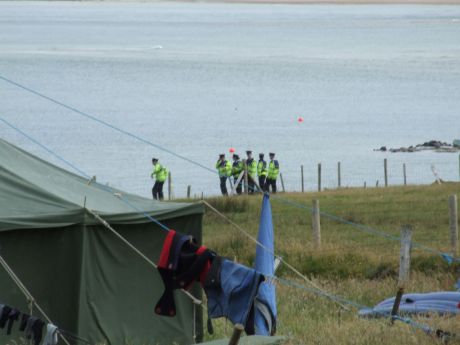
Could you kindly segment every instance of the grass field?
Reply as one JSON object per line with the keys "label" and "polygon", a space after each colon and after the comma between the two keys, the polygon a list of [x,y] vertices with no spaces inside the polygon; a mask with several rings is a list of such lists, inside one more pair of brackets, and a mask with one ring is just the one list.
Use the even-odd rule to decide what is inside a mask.
{"label": "grass field", "polygon": [[[312,244],[310,207],[313,199],[319,199],[321,211],[398,236],[403,224],[412,224],[414,241],[439,251],[449,252],[449,226],[448,197],[452,194],[460,194],[460,183],[448,183],[441,185],[396,187],[368,189],[346,189],[316,193],[285,193],[271,198],[275,235],[275,247],[278,254],[325,290],[363,305],[371,306],[395,294],[399,259],[399,242],[365,232],[354,227],[325,217],[321,217],[322,245],[316,249]],[[357,317],[357,309],[353,307],[344,308],[322,296],[313,295],[309,292],[283,285],[277,284],[278,312],[278,334],[289,336],[288,344],[431,344],[439,340],[400,322],[390,325],[389,320],[365,320]],[[406,292],[423,292],[441,290],[452,290],[460,272],[460,265],[448,266],[438,255],[415,248],[412,252],[411,279]],[[253,265],[255,244],[208,208],[204,220],[204,243],[221,254],[248,265]],[[233,198],[213,198],[206,200],[256,237],[262,197],[258,195]],[[436,328],[460,334],[460,318],[425,317],[414,319]],[[220,338],[231,335],[232,325],[223,320],[214,321],[216,333],[206,339]],[[290,271],[282,264],[276,275],[309,286]],[[286,203],[285,199],[304,205],[304,209]]]}

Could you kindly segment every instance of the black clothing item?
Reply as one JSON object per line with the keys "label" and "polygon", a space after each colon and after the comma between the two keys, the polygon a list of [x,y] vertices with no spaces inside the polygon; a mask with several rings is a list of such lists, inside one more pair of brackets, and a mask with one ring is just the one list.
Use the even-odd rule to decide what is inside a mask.
{"label": "black clothing item", "polygon": [[236,186],[236,193],[239,195],[243,194],[242,193],[242,178],[240,181],[238,184],[239,185],[236,185],[238,178],[236,177],[234,177],[234,183]]}
{"label": "black clothing item", "polygon": [[30,315],[26,314],[23,314],[22,317],[19,330],[21,331],[25,331],[29,318],[30,320]]}
{"label": "black clothing item", "polygon": [[152,193],[153,199],[158,200],[162,200],[164,199],[163,190],[164,181],[162,182],[156,181],[152,189]]}
{"label": "black clothing item", "polygon": [[[255,186],[255,182],[253,178],[248,174],[248,187],[247,185],[248,190],[248,194],[253,194],[256,190]],[[247,167],[249,167],[252,163],[254,160],[254,158],[249,158],[251,159],[247,159],[246,164]]]}
{"label": "black clothing item", "polygon": [[268,193],[271,185],[272,191],[274,193],[276,193],[277,189],[276,184],[276,179],[272,179],[268,178],[266,180],[266,190]]}
{"label": "black clothing item", "polygon": [[259,182],[259,186],[261,189],[261,191],[265,191],[265,186],[266,176],[259,176],[258,178]]}
{"label": "black clothing item", "polygon": [[38,318],[36,317],[30,316],[28,320],[27,321],[25,329],[26,338],[30,340],[33,334],[32,327],[36,320],[38,320]]}
{"label": "black clothing item", "polygon": [[8,316],[7,333],[5,334],[9,335],[11,334],[13,323],[19,319],[20,314],[21,314],[19,310],[13,308],[10,312]]}
{"label": "black clothing item", "polygon": [[43,327],[45,326],[45,322],[39,319],[36,319],[33,323],[31,327],[31,333],[28,337],[29,340],[32,337],[34,341],[34,345],[39,345],[42,339],[43,333]]}
{"label": "black clothing item", "polygon": [[223,176],[221,177],[220,178],[220,187],[222,195],[227,196],[228,196],[227,188],[226,185],[227,177]]}
{"label": "black clothing item", "polygon": [[176,315],[176,311],[173,290],[178,289],[188,289],[194,281],[200,281],[203,279],[211,265],[211,260],[216,254],[203,246],[198,246],[194,240],[189,236],[170,230],[164,242],[157,269],[160,274],[164,284],[165,289],[155,308],[155,313],[160,315],[172,317]]}
{"label": "black clothing item", "polygon": [[9,315],[12,310],[12,308],[6,305],[4,305],[2,312],[2,313],[0,316],[0,328],[2,328],[2,330],[5,326],[7,321],[8,321]]}

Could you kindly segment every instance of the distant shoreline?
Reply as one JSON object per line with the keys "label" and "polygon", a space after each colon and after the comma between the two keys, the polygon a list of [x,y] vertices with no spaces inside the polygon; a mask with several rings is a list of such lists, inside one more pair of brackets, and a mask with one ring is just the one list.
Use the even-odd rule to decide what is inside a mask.
{"label": "distant shoreline", "polygon": [[[198,3],[211,4],[262,4],[285,5],[368,5],[460,5],[460,0],[18,0],[14,1],[17,2],[69,2],[86,2],[127,3]],[[12,0],[0,0],[0,3],[5,2],[9,2]]]}
{"label": "distant shoreline", "polygon": [[[387,4],[394,5],[438,5],[460,5],[460,0],[162,0],[158,1],[140,0],[142,2],[171,2],[178,3],[182,2],[191,3],[204,3],[211,4],[209,3],[242,4],[281,4],[304,5],[319,5],[323,4],[344,5],[383,5]],[[107,0],[99,0],[104,2]],[[109,2],[114,0],[108,0]],[[138,0],[132,0],[135,2]]]}

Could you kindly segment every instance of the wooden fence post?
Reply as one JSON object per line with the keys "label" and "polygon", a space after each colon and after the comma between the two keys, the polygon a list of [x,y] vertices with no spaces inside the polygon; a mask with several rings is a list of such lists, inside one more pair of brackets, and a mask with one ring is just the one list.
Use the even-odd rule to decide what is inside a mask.
{"label": "wooden fence post", "polygon": [[405,187],[407,184],[407,180],[406,169],[406,165],[407,164],[403,163],[403,173],[404,183]]}
{"label": "wooden fence post", "polygon": [[238,345],[240,340],[241,335],[244,329],[244,326],[241,324],[235,324],[232,335],[229,341],[228,345]]}
{"label": "wooden fence post", "polygon": [[301,165],[301,192],[304,193],[304,167],[305,166]]}
{"label": "wooden fence post", "polygon": [[387,160],[385,157],[384,162],[384,177],[385,187],[388,187],[388,173],[387,164]]}
{"label": "wooden fence post", "polygon": [[319,248],[321,245],[321,238],[320,217],[320,211],[319,200],[315,199],[314,201],[313,199],[312,218],[312,223],[313,239],[313,243],[315,247],[315,248]]}
{"label": "wooden fence post", "polygon": [[248,181],[248,170],[247,161],[245,160],[243,161],[244,165],[244,190],[244,194],[248,194],[249,190]]}
{"label": "wooden fence post", "polygon": [[[411,237],[412,233],[412,229],[410,225],[404,225],[401,230],[401,237],[400,260],[400,264],[398,282],[398,288],[396,296],[391,313],[392,317],[398,314],[399,307],[404,291],[404,289],[409,279],[410,265]],[[395,319],[392,318],[392,323]]]}
{"label": "wooden fence post", "polygon": [[319,163],[318,166],[318,192],[322,191],[321,190],[321,163]]}
{"label": "wooden fence post", "polygon": [[285,187],[283,177],[281,172],[280,174],[280,179],[281,183],[282,191],[285,192]]}
{"label": "wooden fence post", "polygon": [[456,257],[458,256],[458,216],[457,199],[457,195],[453,195],[449,196],[449,212],[450,218],[449,216],[450,232],[450,238],[452,253],[453,256]]}
{"label": "wooden fence post", "polygon": [[168,200],[171,200],[172,198],[172,181],[171,172],[169,172],[168,175]]}
{"label": "wooden fence post", "polygon": [[337,166],[338,182],[338,188],[341,188],[341,162],[338,162]]}
{"label": "wooden fence post", "polygon": [[187,188],[187,198],[189,199],[191,195],[191,185],[188,185]]}

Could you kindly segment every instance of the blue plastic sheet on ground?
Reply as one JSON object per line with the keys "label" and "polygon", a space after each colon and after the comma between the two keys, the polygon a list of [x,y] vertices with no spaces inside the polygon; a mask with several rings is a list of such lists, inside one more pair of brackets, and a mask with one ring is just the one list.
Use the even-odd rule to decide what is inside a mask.
{"label": "blue plastic sheet on ground", "polygon": [[[442,291],[441,292],[419,293],[405,294],[402,296],[401,303],[399,307],[399,314],[405,315],[414,314],[427,314],[434,313],[440,315],[460,315],[460,292]],[[374,308],[366,308],[359,311],[359,316],[374,317],[385,317],[390,315],[394,303],[395,297],[393,297],[383,301],[375,306]]]}

